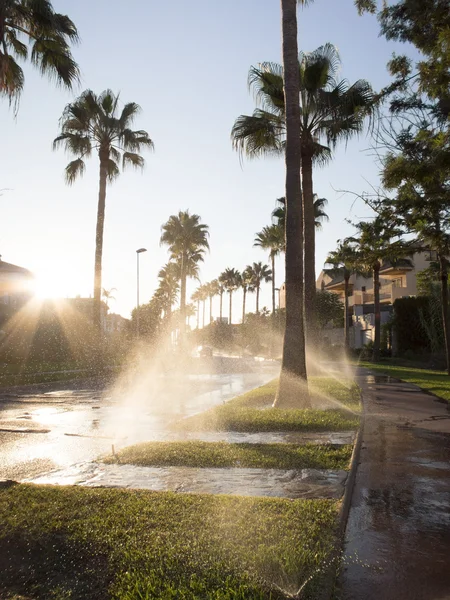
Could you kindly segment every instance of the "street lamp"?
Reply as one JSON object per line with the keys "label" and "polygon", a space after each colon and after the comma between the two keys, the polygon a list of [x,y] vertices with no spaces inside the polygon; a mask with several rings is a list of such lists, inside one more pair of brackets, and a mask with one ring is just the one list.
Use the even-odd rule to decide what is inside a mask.
{"label": "street lamp", "polygon": [[141,249],[136,250],[137,260],[137,301],[136,322],[136,332],[138,338],[139,336],[139,258],[140,254],[147,251],[147,249],[143,248],[139,248]]}

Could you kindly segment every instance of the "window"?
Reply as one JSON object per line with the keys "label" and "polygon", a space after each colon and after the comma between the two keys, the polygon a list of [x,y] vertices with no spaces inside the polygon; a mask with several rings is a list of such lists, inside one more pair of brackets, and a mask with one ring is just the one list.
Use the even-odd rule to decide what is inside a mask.
{"label": "window", "polygon": [[428,251],[426,252],[425,253],[425,260],[428,262],[434,262],[438,260],[437,253],[438,252],[432,251]]}
{"label": "window", "polygon": [[361,290],[362,292],[366,292],[366,286],[362,286]]}

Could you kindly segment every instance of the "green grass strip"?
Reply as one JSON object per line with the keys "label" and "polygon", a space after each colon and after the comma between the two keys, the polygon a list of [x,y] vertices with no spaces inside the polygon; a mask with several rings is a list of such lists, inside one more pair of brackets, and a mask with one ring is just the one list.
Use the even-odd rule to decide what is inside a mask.
{"label": "green grass strip", "polygon": [[210,430],[248,432],[290,431],[342,431],[358,429],[359,423],[359,416],[354,412],[359,412],[360,389],[352,381],[340,382],[332,378],[316,378],[310,379],[309,386],[313,403],[326,401],[335,408],[325,410],[317,409],[301,409],[283,410],[271,408],[277,388],[277,380],[273,380],[267,384],[240,396],[224,404],[197,415],[192,416],[177,423],[176,428],[186,430]]}
{"label": "green grass strip", "polygon": [[277,600],[283,596],[276,591],[276,586],[293,593],[312,575],[307,597],[316,598],[319,577],[314,575],[327,560],[335,542],[337,519],[337,502],[329,500],[295,500],[198,495],[124,490],[20,485],[0,491],[0,598],[21,597],[39,599],[127,600],[148,599]]}
{"label": "green grass strip", "polygon": [[161,442],[143,443],[123,449],[118,453],[116,458],[112,457],[105,458],[105,462],[116,462],[136,465],[161,467],[166,466],[263,468],[272,469],[300,469],[304,468],[327,469],[347,469],[349,464],[352,450],[352,445],[334,446],[330,445],[264,444],[241,443],[233,444],[222,442],[182,441],[184,442]]}
{"label": "green grass strip", "polygon": [[450,402],[450,377],[443,371],[428,370],[415,367],[400,366],[387,363],[380,363],[362,362],[358,365],[380,374],[384,374],[416,385],[421,388],[430,392],[436,396]]}

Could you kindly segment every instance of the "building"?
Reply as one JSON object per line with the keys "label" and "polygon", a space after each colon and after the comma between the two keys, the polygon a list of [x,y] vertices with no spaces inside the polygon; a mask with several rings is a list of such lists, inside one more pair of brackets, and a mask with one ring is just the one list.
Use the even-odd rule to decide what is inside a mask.
{"label": "building", "polygon": [[30,271],[22,267],[3,261],[0,254],[0,323],[1,325],[30,300],[33,295],[33,288],[34,276]]}
{"label": "building", "polygon": [[[392,306],[396,299],[408,297],[417,295],[417,274],[429,267],[430,263],[438,261],[436,252],[428,251],[421,253],[417,253],[410,259],[399,260],[392,264],[388,262],[384,263],[380,270],[380,302],[381,324],[388,322],[392,313]],[[373,340],[374,332],[374,298],[373,279],[353,274],[349,281],[348,299],[350,322],[350,345],[354,348],[360,348]],[[331,270],[324,269],[316,280],[316,290],[323,290],[337,294],[344,303],[344,275],[330,276]],[[343,329],[330,329],[323,335],[333,344],[342,344],[344,338]],[[285,286],[284,282],[279,291],[279,303],[281,309],[285,308]]]}
{"label": "building", "polygon": [[[408,297],[417,295],[417,274],[430,266],[430,262],[435,262],[437,258],[434,252],[417,253],[410,259],[401,259],[393,264],[387,262],[383,264],[380,270],[380,302],[381,324],[388,322],[392,313],[392,306],[396,299]],[[350,321],[350,345],[354,348],[360,348],[374,339],[374,296],[373,279],[353,274],[350,278],[348,292],[348,301]],[[340,298],[344,303],[344,279],[343,275],[331,277],[330,271],[323,270],[318,277],[316,284],[317,289],[338,294]],[[330,338],[337,337],[330,331]]]}
{"label": "building", "polygon": [[105,325],[105,332],[109,334],[118,333],[124,331],[128,324],[129,320],[116,313],[106,314]]}
{"label": "building", "polygon": [[[86,298],[78,297],[73,298],[68,298],[64,300],[65,306],[69,306],[77,312],[85,316],[88,321],[92,323],[93,321],[93,316],[94,300],[92,297]],[[108,309],[108,305],[103,301],[101,301],[101,329],[106,332],[106,321]]]}

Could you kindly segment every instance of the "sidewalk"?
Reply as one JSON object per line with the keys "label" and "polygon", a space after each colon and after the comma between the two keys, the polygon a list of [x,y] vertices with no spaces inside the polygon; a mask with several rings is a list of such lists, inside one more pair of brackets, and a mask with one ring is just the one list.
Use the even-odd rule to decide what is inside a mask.
{"label": "sidewalk", "polygon": [[371,375],[365,370],[360,370],[357,379],[362,388],[366,413],[361,452],[346,534],[345,559],[339,597],[344,600],[450,600],[450,405],[412,385],[382,375]]}

